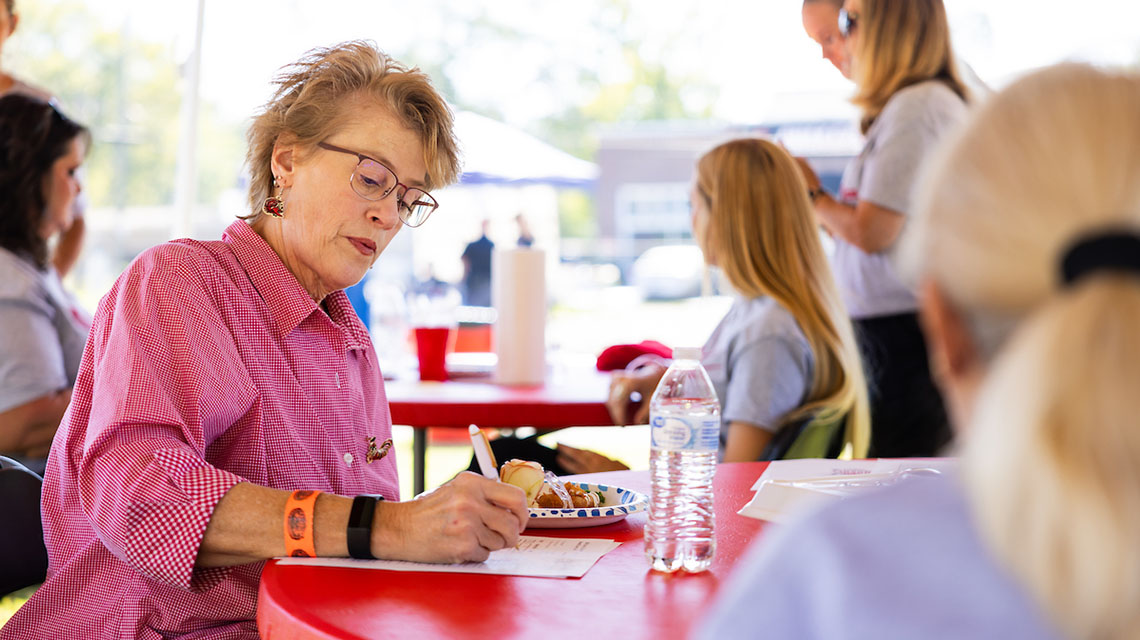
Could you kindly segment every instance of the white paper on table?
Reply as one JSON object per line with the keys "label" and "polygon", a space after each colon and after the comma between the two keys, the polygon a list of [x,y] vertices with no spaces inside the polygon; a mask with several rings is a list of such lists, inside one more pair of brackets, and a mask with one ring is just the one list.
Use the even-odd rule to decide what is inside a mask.
{"label": "white paper on table", "polygon": [[955,468],[957,463],[956,458],[879,458],[860,460],[815,459],[778,460],[770,463],[751,488],[755,492],[765,481],[778,480],[797,480],[838,476],[889,473],[908,468],[930,468],[943,471]]}
{"label": "white paper on table", "polygon": [[605,554],[619,547],[620,543],[605,539],[554,538],[534,536],[521,536],[517,547],[492,552],[486,561],[479,563],[439,564],[383,560],[362,560],[350,558],[301,558],[285,557],[278,560],[279,565],[301,565],[358,568],[379,570],[454,573],[467,573],[562,578],[581,577]]}
{"label": "white paper on table", "polygon": [[956,468],[957,460],[952,458],[892,458],[883,459],[846,461],[826,459],[787,460],[772,462],[751,488],[757,491],[752,500],[737,512],[741,515],[778,523],[784,522],[797,513],[877,487],[888,485],[898,480],[903,473],[940,473]]}

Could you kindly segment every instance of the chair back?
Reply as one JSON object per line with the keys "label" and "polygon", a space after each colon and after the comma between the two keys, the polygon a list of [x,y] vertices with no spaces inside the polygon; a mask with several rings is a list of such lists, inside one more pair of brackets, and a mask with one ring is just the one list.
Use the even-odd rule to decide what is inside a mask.
{"label": "chair back", "polygon": [[832,419],[825,419],[819,416],[810,417],[784,426],[773,437],[761,455],[759,461],[769,461],[787,459],[818,458],[837,458],[843,450],[843,437],[846,421],[846,414]]}
{"label": "chair back", "polygon": [[0,526],[0,596],[45,581],[48,559],[43,534],[40,509],[42,478],[14,460],[0,455],[0,509],[4,514],[4,524]]}

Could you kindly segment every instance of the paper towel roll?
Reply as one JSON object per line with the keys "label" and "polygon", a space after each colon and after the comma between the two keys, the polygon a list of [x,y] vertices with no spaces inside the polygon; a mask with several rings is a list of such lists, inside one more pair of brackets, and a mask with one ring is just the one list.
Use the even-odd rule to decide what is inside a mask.
{"label": "paper towel roll", "polygon": [[543,251],[531,249],[495,249],[492,258],[492,302],[497,312],[493,335],[494,350],[497,354],[496,379],[500,384],[519,385],[541,384],[545,377],[545,331],[546,311],[545,256]]}

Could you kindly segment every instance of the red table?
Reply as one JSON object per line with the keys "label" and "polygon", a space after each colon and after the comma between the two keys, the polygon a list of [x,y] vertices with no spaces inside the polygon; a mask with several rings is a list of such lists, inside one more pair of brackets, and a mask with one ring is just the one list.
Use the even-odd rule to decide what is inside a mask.
{"label": "red table", "polygon": [[414,494],[424,491],[424,473],[426,462],[426,429],[430,427],[466,428],[473,423],[481,427],[557,429],[573,426],[610,426],[614,423],[604,405],[607,395],[610,376],[595,370],[552,373],[544,384],[530,387],[515,387],[496,384],[489,379],[467,379],[442,382],[421,382],[417,380],[395,380],[384,382],[394,424],[414,427]]}
{"label": "red table", "polygon": [[[701,574],[660,574],[649,571],[642,544],[646,513],[633,514],[621,522],[599,527],[564,530],[531,530],[528,535],[605,538],[623,542],[578,580],[466,574],[398,572],[299,566],[279,566],[271,560],[262,573],[257,621],[262,638],[377,638],[381,637],[436,638],[524,638],[531,640],[550,638],[620,637],[626,640],[638,638],[685,638],[764,523],[735,514],[753,496],[750,488],[768,463],[720,464],[714,480],[718,546],[711,571]],[[592,481],[649,492],[648,471],[618,471],[580,477]]]}

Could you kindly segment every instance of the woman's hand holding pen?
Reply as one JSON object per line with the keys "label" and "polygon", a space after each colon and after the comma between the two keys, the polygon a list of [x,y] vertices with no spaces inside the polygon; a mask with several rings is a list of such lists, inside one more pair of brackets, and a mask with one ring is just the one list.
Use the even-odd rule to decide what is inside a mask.
{"label": "woman's hand holding pen", "polygon": [[448,563],[486,560],[491,551],[515,546],[529,518],[524,491],[511,485],[487,479],[465,471],[440,487],[406,502],[378,502],[372,537],[372,553],[378,558],[425,562]]}

